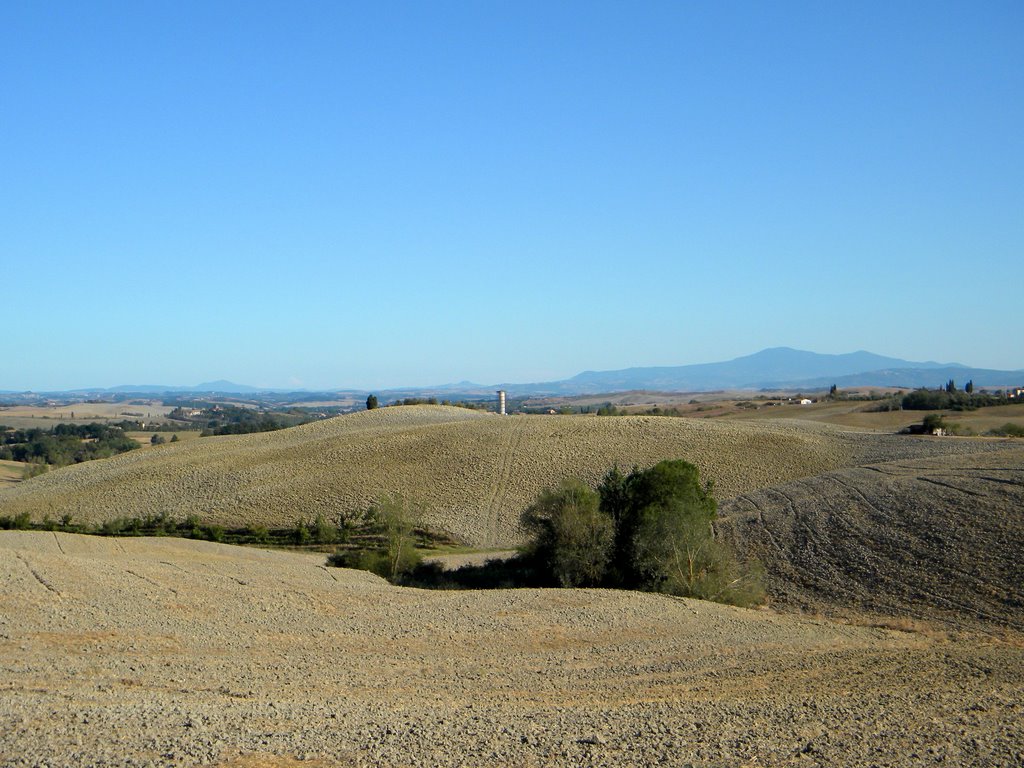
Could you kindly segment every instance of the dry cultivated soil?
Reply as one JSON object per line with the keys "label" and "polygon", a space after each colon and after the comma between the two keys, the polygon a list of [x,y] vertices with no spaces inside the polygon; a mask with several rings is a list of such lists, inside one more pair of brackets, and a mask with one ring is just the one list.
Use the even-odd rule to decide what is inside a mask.
{"label": "dry cultivated soil", "polygon": [[540,488],[571,474],[595,482],[611,463],[649,465],[663,458],[687,458],[715,481],[721,504],[717,534],[763,563],[770,604],[752,611],[652,594],[602,590],[429,591],[395,587],[368,573],[324,567],[324,557],[184,540],[88,537],[58,532],[0,531],[0,766],[650,766],[1024,766],[1024,449],[1020,441],[896,436],[804,421],[750,422],[647,417],[507,417],[419,405],[362,413],[273,433],[192,440],[66,468],[0,490],[0,514],[90,520],[157,513],[196,514],[213,522],[277,525],[367,502],[382,491],[399,491],[428,501],[432,524],[478,546],[516,544],[518,514]]}
{"label": "dry cultivated soil", "polygon": [[714,480],[716,496],[723,498],[844,467],[902,457],[969,453],[999,449],[1004,441],[951,441],[849,432],[829,425],[800,422],[732,422],[647,416],[613,417],[574,416],[504,417],[444,406],[407,406],[366,411],[271,433],[201,438],[68,467],[0,491],[0,514],[30,513],[36,521],[71,514],[78,523],[162,513],[182,519],[190,515],[228,527],[246,524],[280,528],[322,514],[330,520],[343,510],[365,506],[381,494],[397,492],[426,503],[430,525],[475,546],[506,546],[520,543],[519,515],[541,490],[571,476],[596,483],[611,466],[648,466],[662,459],[684,458],[700,466],[702,477]]}
{"label": "dry cultivated soil", "polygon": [[899,619],[926,620],[937,626],[1024,629],[1024,448],[983,454],[888,462],[836,471],[741,495],[722,504],[717,529],[747,555],[756,557],[765,565],[774,608],[844,615],[875,614]]}
{"label": "dry cultivated soil", "polygon": [[1019,765],[1024,761],[1024,649],[986,636],[955,640],[936,634],[856,626],[648,594],[595,590],[423,591],[394,587],[367,573],[324,568],[320,557],[169,539],[100,539],[60,533],[0,532],[0,683],[0,761],[4,766],[159,765],[295,766],[298,759],[317,766],[594,765],[796,766]]}

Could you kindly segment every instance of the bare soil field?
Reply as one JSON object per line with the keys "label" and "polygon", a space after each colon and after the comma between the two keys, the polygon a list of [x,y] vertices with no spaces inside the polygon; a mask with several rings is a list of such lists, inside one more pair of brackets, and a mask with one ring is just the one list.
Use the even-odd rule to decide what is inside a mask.
{"label": "bare soil field", "polygon": [[896,432],[912,424],[920,424],[926,415],[933,413],[940,414],[948,422],[957,424],[979,435],[1008,423],[1024,426],[1024,404],[1003,405],[968,411],[941,410],[937,411],[895,411],[877,412],[870,410],[877,404],[869,402],[839,401],[817,403],[807,406],[788,406],[761,407],[756,410],[748,409],[734,409],[730,403],[720,404],[724,410],[721,414],[735,420],[759,421],[798,418],[807,421],[814,421],[841,426],[889,432]]}
{"label": "bare soil field", "polygon": [[475,546],[514,546],[520,542],[519,515],[541,490],[573,476],[595,484],[612,464],[649,466],[663,459],[683,458],[695,463],[723,498],[844,467],[903,458],[964,454],[1004,449],[1007,441],[919,438],[853,432],[810,422],[736,422],[660,417],[500,416],[444,406],[407,406],[366,411],[270,433],[201,438],[60,469],[0,491],[0,512],[10,515],[28,511],[36,521],[70,514],[80,522],[165,513],[178,519],[193,515],[223,526],[249,525],[284,526],[322,514],[330,520],[343,510],[364,506],[383,493],[401,493],[426,503],[429,525]]}
{"label": "bare soil field", "polygon": [[968,634],[957,639],[739,609],[657,595],[597,590],[434,592],[396,588],[367,573],[324,568],[320,557],[169,539],[105,539],[41,532],[0,532],[0,766],[648,766],[901,766],[914,765],[1011,766],[1024,764],[1024,648],[1015,635],[1000,643]]}
{"label": "bare soil field", "polygon": [[772,604],[779,608],[842,616],[874,615],[925,621],[937,626],[1024,630],[1024,448],[1002,452],[889,462],[836,471],[741,495],[722,504],[717,530],[745,553],[757,557],[765,567]]}

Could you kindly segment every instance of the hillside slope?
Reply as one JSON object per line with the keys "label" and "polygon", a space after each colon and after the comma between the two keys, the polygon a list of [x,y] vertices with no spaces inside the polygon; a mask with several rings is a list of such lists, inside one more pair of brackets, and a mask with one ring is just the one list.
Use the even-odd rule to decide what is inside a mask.
{"label": "hillside slope", "polygon": [[507,544],[516,541],[518,515],[542,488],[572,474],[595,482],[615,462],[626,468],[681,456],[694,460],[727,495],[844,465],[848,453],[824,432],[806,433],[791,426],[730,424],[644,417],[601,419],[594,417],[500,417],[457,408],[414,406],[369,411],[271,433],[205,438],[61,469],[1,492],[0,509],[6,515],[28,510],[34,517],[59,519],[66,513],[81,521],[164,512],[179,518],[192,514],[225,525],[246,523],[283,526],[321,513],[331,518],[341,509],[364,505],[383,492],[399,492],[426,501],[434,524],[474,544]]}
{"label": "hillside slope", "polygon": [[1020,646],[939,641],[928,636],[837,624],[648,594],[600,590],[424,591],[394,587],[367,573],[325,568],[321,557],[168,539],[105,539],[39,532],[0,532],[0,766],[315,766],[588,766],[709,765],[893,766],[942,761],[950,765],[1015,765],[1021,761],[1024,652]]}
{"label": "hillside slope", "polygon": [[0,491],[0,514],[30,513],[34,518],[58,520],[69,513],[79,522],[164,513],[180,519],[192,514],[225,526],[252,524],[285,527],[320,514],[332,519],[339,511],[364,506],[382,493],[397,492],[425,501],[431,525],[475,545],[509,545],[519,542],[518,517],[540,490],[572,475],[594,483],[615,463],[626,469],[681,457],[697,464],[722,498],[855,464],[938,451],[987,450],[998,446],[986,443],[926,440],[844,432],[826,425],[801,423],[746,423],[639,416],[607,418],[588,416],[505,417],[440,406],[412,406],[377,409],[271,433],[207,438],[163,446],[61,469]]}
{"label": "hillside slope", "polygon": [[821,613],[870,613],[937,621],[959,626],[983,625],[1024,631],[1024,449],[1003,452],[883,463],[860,468],[845,469],[747,493],[722,504],[718,530],[747,554],[756,556],[765,565],[772,605]]}

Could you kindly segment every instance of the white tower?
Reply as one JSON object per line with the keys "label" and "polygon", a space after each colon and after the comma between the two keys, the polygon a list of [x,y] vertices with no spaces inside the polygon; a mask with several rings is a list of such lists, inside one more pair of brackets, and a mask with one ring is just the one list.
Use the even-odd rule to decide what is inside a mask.
{"label": "white tower", "polygon": [[502,390],[497,391],[498,399],[498,410],[499,414],[503,416],[506,415],[506,392]]}

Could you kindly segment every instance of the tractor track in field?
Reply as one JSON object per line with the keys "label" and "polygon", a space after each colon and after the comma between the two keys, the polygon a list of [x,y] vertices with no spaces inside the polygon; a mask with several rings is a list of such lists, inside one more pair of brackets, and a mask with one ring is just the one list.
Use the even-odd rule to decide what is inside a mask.
{"label": "tractor track in field", "polygon": [[501,450],[501,456],[497,476],[487,503],[486,524],[487,528],[486,541],[488,546],[495,546],[498,542],[498,531],[500,510],[512,477],[516,454],[522,440],[523,423],[522,419],[515,419],[510,425]]}

